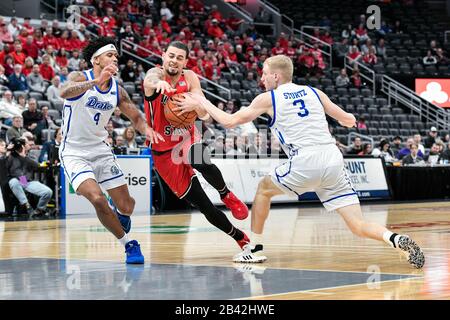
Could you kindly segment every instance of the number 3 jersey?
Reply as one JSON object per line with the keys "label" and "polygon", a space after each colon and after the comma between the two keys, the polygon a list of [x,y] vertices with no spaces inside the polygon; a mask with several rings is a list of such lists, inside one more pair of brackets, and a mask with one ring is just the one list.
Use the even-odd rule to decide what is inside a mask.
{"label": "number 3 jersey", "polygon": [[[96,85],[81,95],[64,101],[63,114],[62,135],[63,137],[60,149],[60,154],[70,156],[81,156],[89,158],[106,152],[111,153],[110,146],[105,143],[108,133],[105,128],[119,102],[118,84],[116,80],[112,78],[107,90],[103,92]],[[87,81],[95,79],[92,69],[83,71]]]}
{"label": "number 3 jersey", "polygon": [[274,115],[269,124],[273,134],[277,136],[283,149],[289,157],[296,155],[300,149],[305,147],[329,144],[335,144],[335,140],[330,134],[323,106],[317,93],[312,87],[308,86],[297,85],[293,83],[286,83],[271,91],[272,103]]}

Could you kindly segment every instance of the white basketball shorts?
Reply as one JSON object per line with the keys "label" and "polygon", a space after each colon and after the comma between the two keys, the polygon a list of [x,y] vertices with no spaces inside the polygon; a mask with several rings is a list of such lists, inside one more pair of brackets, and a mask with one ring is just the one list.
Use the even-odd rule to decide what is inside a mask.
{"label": "white basketball shorts", "polygon": [[359,199],[348,177],[344,164],[343,156],[335,144],[325,145],[305,148],[301,149],[298,154],[279,166],[275,168],[271,175],[272,181],[284,192],[295,196],[299,196],[306,192],[314,191],[328,212],[353,204],[359,204]]}
{"label": "white basketball shorts", "polygon": [[126,184],[123,173],[114,155],[110,152],[108,153],[103,153],[91,159],[82,156],[70,155],[63,156],[62,154],[61,161],[66,177],[76,192],[81,183],[89,179],[93,179],[105,190],[109,190],[120,186]]}

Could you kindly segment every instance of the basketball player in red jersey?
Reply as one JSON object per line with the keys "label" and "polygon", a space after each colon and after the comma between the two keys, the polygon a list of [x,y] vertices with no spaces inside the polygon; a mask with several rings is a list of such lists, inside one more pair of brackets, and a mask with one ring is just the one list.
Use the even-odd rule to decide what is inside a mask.
{"label": "basketball player in red jersey", "polygon": [[[202,93],[199,79],[193,71],[185,70],[188,59],[188,48],[184,43],[176,41],[171,43],[163,54],[163,66],[153,68],[148,71],[144,81],[145,105],[145,110],[148,123],[159,135],[159,141],[151,146],[155,169],[178,198],[184,199],[202,212],[209,222],[235,239],[241,248],[249,242],[248,237],[240,230],[234,227],[222,211],[214,206],[202,188],[195,174],[193,169],[198,170],[209,184],[213,186],[219,193],[222,200],[231,211],[234,217],[241,220],[248,216],[248,208],[227,187],[220,171],[215,165],[210,162],[208,154],[200,138],[201,135],[193,124],[185,129],[173,128],[164,116],[164,106],[171,95],[187,92]],[[206,120],[209,116],[203,109],[198,115],[200,119]]]}

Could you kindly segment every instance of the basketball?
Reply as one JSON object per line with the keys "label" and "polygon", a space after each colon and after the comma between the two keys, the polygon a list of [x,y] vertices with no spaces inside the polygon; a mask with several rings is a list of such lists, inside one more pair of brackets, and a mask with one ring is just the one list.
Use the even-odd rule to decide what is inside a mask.
{"label": "basketball", "polygon": [[170,97],[165,106],[164,111],[165,116],[167,120],[173,127],[180,128],[188,128],[192,124],[193,124],[197,117],[197,113],[194,111],[188,112],[178,116],[179,111],[174,111],[173,109],[179,107],[172,98],[178,97],[184,100],[184,96],[181,94],[176,94]]}

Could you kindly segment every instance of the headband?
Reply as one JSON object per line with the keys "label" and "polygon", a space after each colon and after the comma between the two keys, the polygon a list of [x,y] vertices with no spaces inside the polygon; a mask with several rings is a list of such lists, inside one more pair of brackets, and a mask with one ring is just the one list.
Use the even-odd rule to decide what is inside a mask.
{"label": "headband", "polygon": [[116,47],[112,44],[108,44],[100,48],[92,55],[91,60],[92,65],[94,65],[94,59],[98,56],[99,56],[104,53],[108,51],[114,50],[117,51]]}

